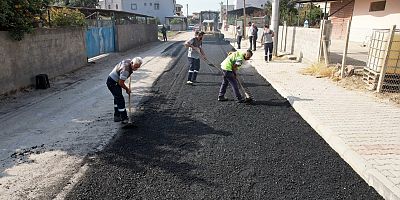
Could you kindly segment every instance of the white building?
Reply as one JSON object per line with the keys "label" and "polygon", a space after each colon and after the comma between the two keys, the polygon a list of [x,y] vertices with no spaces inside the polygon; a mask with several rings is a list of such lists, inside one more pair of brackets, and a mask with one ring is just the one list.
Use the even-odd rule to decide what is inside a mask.
{"label": "white building", "polygon": [[[246,0],[246,7],[250,7],[263,8],[267,1],[271,1],[269,0]],[[235,9],[239,9],[243,8],[244,0],[235,0]]]}
{"label": "white building", "polygon": [[129,12],[146,15],[153,16],[159,19],[162,24],[165,24],[165,17],[175,15],[175,10],[176,0],[99,0],[99,5],[101,9],[106,9],[122,11]]}
{"label": "white building", "polygon": [[183,11],[182,10],[183,6],[180,4],[176,4],[175,7],[175,12],[177,16],[183,16]]}

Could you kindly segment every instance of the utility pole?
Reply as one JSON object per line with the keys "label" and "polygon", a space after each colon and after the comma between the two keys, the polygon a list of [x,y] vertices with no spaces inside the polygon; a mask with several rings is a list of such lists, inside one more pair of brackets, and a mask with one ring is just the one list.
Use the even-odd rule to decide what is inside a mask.
{"label": "utility pole", "polygon": [[[272,14],[271,25],[274,32],[276,33],[273,39],[273,43],[275,47],[277,47],[278,42],[279,24],[279,0],[272,0]],[[273,48],[273,56],[276,56],[277,54],[277,49],[278,48]]]}
{"label": "utility pole", "polygon": [[188,4],[186,4],[187,10],[187,16],[186,14],[187,18],[189,16],[188,13]]}
{"label": "utility pole", "polygon": [[226,23],[228,26],[228,0],[225,2],[227,3],[226,8]]}
{"label": "utility pole", "polygon": [[244,4],[243,2],[243,18],[244,16],[243,23],[243,28],[242,26],[243,32],[243,38],[246,39],[246,9],[245,11],[246,5],[246,0],[243,0]]}

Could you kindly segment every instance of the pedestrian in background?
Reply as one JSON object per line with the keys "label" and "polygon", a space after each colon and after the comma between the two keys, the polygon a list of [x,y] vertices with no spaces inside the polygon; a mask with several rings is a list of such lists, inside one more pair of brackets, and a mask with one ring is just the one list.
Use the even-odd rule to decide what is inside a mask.
{"label": "pedestrian in background", "polygon": [[253,51],[256,51],[256,44],[258,37],[258,28],[253,22],[252,25],[252,33],[253,37],[252,41],[253,43],[252,42],[253,46]]}
{"label": "pedestrian in background", "polygon": [[241,47],[241,45],[242,35],[243,35],[242,30],[240,26],[237,26],[236,32],[237,40],[238,49],[242,48]]}
{"label": "pedestrian in background", "polygon": [[195,37],[188,40],[184,43],[184,47],[188,48],[188,55],[189,67],[187,83],[188,84],[190,85],[196,82],[197,75],[199,71],[200,67],[200,56],[204,57],[205,59],[205,55],[202,48],[202,40],[205,33],[203,32],[196,31],[195,33]]}
{"label": "pedestrian in background", "polygon": [[163,36],[163,41],[167,41],[167,30],[165,26],[163,25],[162,29],[161,27],[161,32]]}
{"label": "pedestrian in background", "polygon": [[124,89],[128,95],[132,91],[125,84],[125,82],[130,76],[133,72],[140,68],[143,62],[143,59],[139,57],[136,57],[132,59],[127,59],[123,60],[117,64],[109,75],[107,79],[106,84],[108,88],[114,97],[114,122],[120,122],[120,121],[124,124],[128,123],[128,119],[127,112],[125,106],[125,102],[124,98],[122,94],[122,89]]}
{"label": "pedestrian in background", "polygon": [[252,50],[253,38],[253,27],[251,22],[249,22],[248,25],[249,25],[247,29],[247,34],[249,41],[249,48],[247,49]]}
{"label": "pedestrian in background", "polygon": [[274,31],[269,28],[269,25],[265,25],[264,28],[263,33],[261,39],[261,41],[264,41],[265,59],[266,62],[268,62],[272,60],[273,43]]}
{"label": "pedestrian in background", "polygon": [[223,80],[221,84],[218,97],[218,101],[225,101],[229,100],[225,97],[226,90],[228,85],[228,82],[231,86],[238,103],[242,103],[245,102],[239,90],[237,76],[236,78],[237,71],[238,71],[245,60],[249,60],[252,56],[253,54],[251,50],[246,50],[248,51],[243,53],[237,51],[230,54],[228,56],[221,64],[221,67],[223,71]]}

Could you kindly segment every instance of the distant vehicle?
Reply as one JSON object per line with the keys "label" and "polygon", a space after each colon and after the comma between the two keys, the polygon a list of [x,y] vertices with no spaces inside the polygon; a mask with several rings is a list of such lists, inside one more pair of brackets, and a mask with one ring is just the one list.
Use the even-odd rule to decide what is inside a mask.
{"label": "distant vehicle", "polygon": [[188,27],[188,30],[193,30],[194,29],[194,25],[192,24],[191,23]]}
{"label": "distant vehicle", "polygon": [[200,27],[197,23],[195,26],[194,24],[193,31],[199,31],[200,29]]}

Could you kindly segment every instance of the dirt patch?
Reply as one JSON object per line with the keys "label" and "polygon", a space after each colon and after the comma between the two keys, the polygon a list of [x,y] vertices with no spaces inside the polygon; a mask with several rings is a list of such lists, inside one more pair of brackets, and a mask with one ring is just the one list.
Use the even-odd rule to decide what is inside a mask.
{"label": "dirt patch", "polygon": [[314,76],[318,78],[328,78],[340,86],[347,89],[352,90],[360,91],[371,94],[380,100],[392,102],[400,106],[400,93],[377,93],[373,91],[366,89],[366,85],[362,79],[363,76],[362,71],[355,71],[354,75],[341,79],[334,75],[338,73],[337,70],[339,68],[330,66],[328,67],[322,63],[315,63],[300,71],[301,74],[306,75],[310,75]]}

